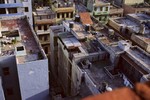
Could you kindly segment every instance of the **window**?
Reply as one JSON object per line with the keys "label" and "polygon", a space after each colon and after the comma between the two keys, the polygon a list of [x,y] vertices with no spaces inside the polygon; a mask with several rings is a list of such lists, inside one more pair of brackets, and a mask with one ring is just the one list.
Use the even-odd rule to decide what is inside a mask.
{"label": "window", "polygon": [[13,89],[11,88],[7,88],[6,91],[7,95],[13,95]]}
{"label": "window", "polygon": [[17,8],[8,8],[8,12],[11,13],[17,13]]}
{"label": "window", "polygon": [[62,18],[64,18],[64,13],[62,13]]}
{"label": "window", "polygon": [[103,11],[103,7],[100,7],[100,11]]}
{"label": "window", "polygon": [[44,25],[44,31],[48,30],[47,29],[47,25]]}
{"label": "window", "polygon": [[97,9],[97,7],[94,7],[94,11],[98,10]]}
{"label": "window", "polygon": [[18,47],[17,46],[17,51],[23,51],[24,49],[24,47],[22,46]]}
{"label": "window", "polygon": [[3,73],[4,76],[5,74],[5,76],[10,74],[9,69],[9,67],[6,67],[2,69]]}
{"label": "window", "polygon": [[57,18],[60,18],[60,13],[57,13]]}
{"label": "window", "polygon": [[48,40],[48,36],[44,36],[44,41],[47,41]]}
{"label": "window", "polygon": [[38,30],[41,30],[42,29],[40,25],[38,25]]}
{"label": "window", "polygon": [[25,7],[25,12],[28,12],[28,7]]}
{"label": "window", "polygon": [[71,14],[70,18],[73,18],[73,12],[71,12]]}
{"label": "window", "polygon": [[106,7],[106,11],[108,11],[108,7]]}
{"label": "window", "polygon": [[4,0],[0,0],[0,4],[2,4],[6,2]]}
{"label": "window", "polygon": [[66,13],[66,18],[69,18],[69,13]]}
{"label": "window", "polygon": [[6,14],[6,12],[5,8],[0,8],[0,14]]}
{"label": "window", "polygon": [[44,50],[47,55],[48,53],[48,47],[44,47]]}

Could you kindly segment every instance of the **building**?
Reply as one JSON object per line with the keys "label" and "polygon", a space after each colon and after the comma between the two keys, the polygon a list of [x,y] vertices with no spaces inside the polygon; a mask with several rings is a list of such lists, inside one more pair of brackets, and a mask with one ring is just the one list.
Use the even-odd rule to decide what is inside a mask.
{"label": "building", "polygon": [[100,0],[101,1],[97,0],[89,0],[87,4],[87,8],[91,13],[91,15],[101,22],[101,23],[106,24],[108,20],[109,16],[110,8],[110,4],[111,3],[107,2]]}
{"label": "building", "polygon": [[3,100],[5,100],[4,93],[2,85],[2,79],[0,79],[0,98]]}
{"label": "building", "polygon": [[[56,39],[57,46],[55,47],[57,59],[58,64],[56,68],[57,78],[62,86],[63,90],[63,95],[68,96],[77,96],[77,94],[80,94],[81,98],[90,95],[101,93],[105,91],[111,91],[114,89],[119,88],[123,86],[133,87],[135,82],[141,82],[148,81],[149,71],[148,73],[149,65],[149,59],[150,55],[138,47],[133,47],[129,41],[123,41],[119,34],[117,34],[114,30],[107,28],[103,26],[97,26],[95,23],[91,25],[91,20],[88,19],[91,17],[86,17],[86,21],[82,19],[81,14],[86,14],[81,12],[80,16],[76,16],[74,21],[63,21],[63,26],[54,26],[57,36],[57,41]],[[54,60],[55,64],[56,62],[55,58]],[[130,73],[134,71],[134,73]],[[141,51],[141,56],[140,54]]]}
{"label": "building", "polygon": [[137,4],[144,3],[144,0],[113,0],[116,5],[121,6],[124,4],[128,5],[132,5]]}
{"label": "building", "polygon": [[52,3],[51,7],[52,9],[56,14],[56,23],[60,23],[64,20],[72,20],[74,18],[75,12],[75,5],[73,1],[71,0],[66,1],[62,0],[53,0]]}
{"label": "building", "polygon": [[38,39],[35,33],[31,27],[26,16],[21,16],[23,17],[16,17],[1,19],[0,22],[0,37],[1,35],[0,44],[0,76],[1,74],[3,84],[2,85],[4,91],[5,97],[6,100],[27,100],[25,99],[32,100],[49,100],[49,81],[48,72],[49,74],[48,67],[48,61],[43,49],[42,48],[38,41]]}
{"label": "building", "polygon": [[[87,13],[80,13],[80,16],[76,16],[75,21],[63,21],[63,26],[52,26],[49,28],[53,31],[50,33],[56,34],[55,38],[56,46],[51,46],[52,47],[54,52],[50,52],[53,53],[50,55],[55,55],[55,58],[51,59],[52,64],[53,63],[54,62],[56,64],[53,64],[52,65],[53,70],[55,67],[55,73],[57,74],[57,78],[60,82],[62,86],[64,95],[67,96],[74,96],[80,93],[81,79],[82,74],[83,74],[78,64],[76,66],[76,60],[86,58],[85,61],[89,58],[94,64],[94,61],[100,61],[100,64],[102,64],[104,59],[107,59],[103,67],[108,66],[106,65],[111,64],[109,57],[109,55],[102,46],[101,47],[99,43],[96,39],[94,34],[96,34],[97,33],[93,33],[89,30],[94,29],[91,27],[93,24],[92,20],[90,20],[90,16],[85,18],[87,19],[85,20],[82,19],[82,14],[85,15],[83,14],[87,15]],[[123,86],[123,81],[122,79],[118,79],[118,80],[122,80],[120,84],[115,86],[118,87]],[[104,77],[107,77],[107,73],[103,72],[103,69],[99,69],[104,73]],[[92,87],[89,86],[88,88],[88,85],[86,90],[87,90]],[[92,93],[91,91],[93,90],[89,90],[90,95]],[[90,80],[87,77],[87,81],[92,81]],[[95,86],[94,88],[95,88],[97,92],[98,90]],[[51,42],[51,45],[53,45],[55,44]],[[58,65],[55,65],[57,64],[58,62]],[[100,33],[99,34],[101,37]],[[95,93],[94,91],[93,94]]]}
{"label": "building", "polygon": [[50,49],[51,53],[50,60],[51,68],[50,69],[55,78],[57,79],[58,75],[58,55],[57,57],[58,53],[58,43],[57,42],[58,38],[58,34],[64,32],[65,31],[63,26],[61,25],[56,25],[54,26],[50,26]]}
{"label": "building", "polygon": [[149,26],[150,27],[149,19],[150,21],[150,16],[148,14],[144,14],[140,13],[142,14],[129,14],[125,17],[117,18],[110,18],[109,22],[108,24],[113,28],[118,31],[119,31],[122,36],[127,38],[131,40],[132,40],[133,43],[138,45],[148,52],[150,52],[149,45],[150,47],[149,43],[150,45],[149,40],[150,30]]}
{"label": "building", "polygon": [[135,13],[143,13],[147,11],[150,11],[150,4],[146,3],[148,2],[142,2],[144,3],[130,5],[124,4],[123,7],[124,11],[124,15]]}
{"label": "building", "polygon": [[50,31],[49,27],[55,24],[56,22],[56,16],[54,12],[48,7],[39,7],[41,8],[37,8],[36,11],[33,12],[34,26],[34,28],[36,32],[40,42],[44,50],[48,57],[50,56]]}
{"label": "building", "polygon": [[27,16],[29,21],[31,25],[33,25],[32,10],[32,0],[0,0],[0,18],[7,17],[11,17],[21,15],[26,15]]}
{"label": "building", "polygon": [[111,3],[110,8],[109,18],[119,17],[123,17],[124,9],[114,4],[112,4]]}

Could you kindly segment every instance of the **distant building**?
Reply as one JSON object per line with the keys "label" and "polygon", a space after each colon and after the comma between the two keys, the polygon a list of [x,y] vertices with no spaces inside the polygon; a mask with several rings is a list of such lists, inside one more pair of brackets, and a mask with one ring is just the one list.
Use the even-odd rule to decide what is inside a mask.
{"label": "distant building", "polygon": [[140,14],[129,14],[125,17],[117,18],[110,18],[109,22],[107,23],[116,30],[119,31],[122,36],[127,38],[131,40],[138,45],[148,52],[150,52],[150,43],[149,39],[150,41],[149,35],[150,37],[150,16],[148,14],[144,14],[140,13],[142,14],[138,13]]}
{"label": "distant building", "polygon": [[32,0],[0,0],[0,18],[7,17],[11,17],[21,15],[26,15],[31,25],[33,25],[32,10]]}
{"label": "distant building", "polygon": [[108,21],[110,9],[110,3],[109,2],[105,2],[101,0],[88,0],[87,7],[87,8],[91,13],[91,15],[101,22],[101,23],[106,24]]}
{"label": "distant building", "polygon": [[114,4],[112,4],[111,3],[110,8],[109,18],[119,17],[123,17],[124,9]]}
{"label": "distant building", "polygon": [[144,0],[113,0],[116,5],[121,6],[124,4],[128,5],[132,5],[137,4],[144,3]]}
{"label": "distant building", "polygon": [[38,41],[38,39],[27,19],[24,15],[23,17],[16,17],[1,19],[0,22],[0,66],[0,76],[1,74],[3,84],[2,85],[4,92],[6,100],[27,100],[25,99],[32,100],[49,100],[49,80],[48,73],[49,75],[48,66],[48,61],[46,56],[41,46]]}
{"label": "distant building", "polygon": [[150,11],[150,4],[149,4],[146,2],[143,3],[130,5],[124,4],[123,7],[124,11],[124,15],[135,13],[145,13],[146,11]]}
{"label": "distant building", "polygon": [[112,90],[120,87],[125,86],[133,87],[135,82],[143,82],[149,80],[149,59],[150,55],[138,47],[133,47],[129,41],[120,40],[115,32],[111,29],[103,27],[97,31],[97,27],[99,28],[101,27],[91,23],[90,17],[86,17],[86,20],[82,19],[82,15],[87,13],[81,13],[80,16],[76,16],[74,21],[63,21],[63,26],[52,26],[51,29],[53,34],[56,33],[55,37],[57,46],[52,46],[51,48],[56,51],[55,54],[55,58],[50,62],[58,62],[58,65],[54,66],[56,75],[57,73],[57,78],[60,82],[63,88],[63,94],[66,96],[75,96],[79,93],[82,97],[90,95],[101,93],[107,91],[112,91]]}
{"label": "distant building", "polygon": [[36,32],[40,42],[44,50],[48,57],[50,56],[50,31],[49,27],[55,24],[56,22],[56,14],[48,7],[39,7],[41,8],[37,8],[33,13],[34,24],[34,28]]}
{"label": "distant building", "polygon": [[56,22],[59,23],[60,23],[64,20],[72,20],[74,18],[75,12],[75,5],[73,1],[71,0],[66,1],[62,0],[54,0],[53,2],[52,0],[52,5],[51,6],[52,10],[56,13]]}

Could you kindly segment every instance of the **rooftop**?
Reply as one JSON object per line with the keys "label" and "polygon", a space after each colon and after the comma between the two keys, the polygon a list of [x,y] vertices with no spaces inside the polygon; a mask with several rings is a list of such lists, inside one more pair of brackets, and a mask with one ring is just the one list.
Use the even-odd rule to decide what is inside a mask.
{"label": "rooftop", "polygon": [[[130,14],[128,15],[127,16],[127,17],[118,18],[114,20],[116,23],[122,25],[120,26],[124,26],[126,27],[130,30],[135,33],[135,36],[143,41],[148,44],[150,43],[150,24],[149,19],[150,21],[150,16],[146,14]],[[144,32],[143,30],[144,33],[140,33],[143,28]]]}
{"label": "rooftop", "polygon": [[132,5],[132,7],[137,8],[149,8],[150,6],[147,2],[143,2],[145,3],[136,4]]}
{"label": "rooftop", "polygon": [[[72,50],[75,49],[79,52],[75,52],[77,53],[81,52],[80,49],[83,48],[81,49],[85,51],[84,52],[88,54],[91,53],[96,53],[97,52],[104,51],[102,47],[99,45],[98,41],[94,39],[81,41],[77,40],[77,38],[69,32],[65,32],[67,33],[59,34],[59,36],[61,39],[61,40],[65,46],[68,50],[71,49],[72,51],[70,52],[74,51]],[[79,49],[76,49],[77,48]]]}
{"label": "rooftop", "polygon": [[105,67],[107,67],[111,65],[112,64],[108,61],[110,60],[99,60],[101,61],[91,62],[92,64],[90,68],[86,68],[86,69],[81,67],[80,63],[82,62],[80,62],[78,63],[79,67],[85,72],[86,72],[90,79],[96,86],[97,88],[102,85],[100,84],[104,82],[108,83],[109,87],[112,87],[110,88],[114,89],[124,86],[123,79],[119,77],[115,77],[114,79],[111,79],[106,72],[104,68]]}
{"label": "rooftop", "polygon": [[[131,57],[132,55],[133,59],[136,59],[138,63],[142,64],[143,67],[146,71],[150,72],[150,54],[149,54],[141,49],[137,47],[133,47],[131,48],[127,51],[128,55],[129,53]],[[147,69],[145,69],[145,68],[146,68]]]}
{"label": "rooftop", "polygon": [[93,21],[91,20],[90,13],[86,12],[81,12],[83,13],[79,13],[81,21],[83,24],[84,25],[88,24],[91,25],[93,24]]}
{"label": "rooftop", "polygon": [[36,38],[35,34],[31,28],[28,22],[26,17],[23,17],[15,19],[0,20],[0,31],[1,39],[0,37],[1,45],[1,52],[0,56],[3,56],[16,55],[17,61],[17,63],[23,63],[27,62],[34,61],[45,58],[45,56],[40,46],[37,41],[37,36]]}
{"label": "rooftop", "polygon": [[73,0],[53,0],[52,2],[53,6],[55,6],[57,8],[72,7],[73,7],[74,3]]}
{"label": "rooftop", "polygon": [[36,11],[33,12],[34,16],[38,16],[47,15],[56,14],[48,7],[39,7],[41,8],[37,8]]}

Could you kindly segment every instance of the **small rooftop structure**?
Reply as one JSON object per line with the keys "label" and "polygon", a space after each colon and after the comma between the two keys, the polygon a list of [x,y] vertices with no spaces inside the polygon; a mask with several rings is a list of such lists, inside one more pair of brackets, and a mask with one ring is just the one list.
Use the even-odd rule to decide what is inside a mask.
{"label": "small rooftop structure", "polygon": [[109,24],[110,26],[119,31],[122,36],[127,37],[131,40],[133,41],[141,47],[145,49],[146,51],[150,52],[149,45],[150,47],[149,43],[150,45],[150,16],[148,14],[144,14],[140,13],[141,14],[129,14],[125,17],[110,19]]}

